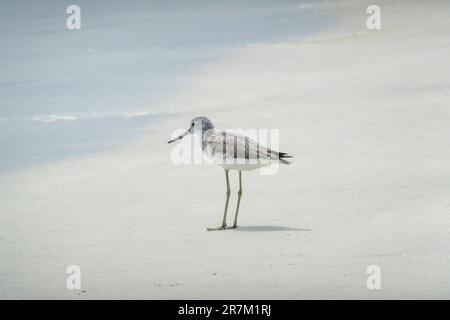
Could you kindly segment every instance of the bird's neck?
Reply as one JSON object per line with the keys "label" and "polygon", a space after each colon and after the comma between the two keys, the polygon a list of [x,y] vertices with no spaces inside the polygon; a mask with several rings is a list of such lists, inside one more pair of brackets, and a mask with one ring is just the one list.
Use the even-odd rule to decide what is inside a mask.
{"label": "bird's neck", "polygon": [[216,130],[214,126],[212,125],[208,126],[203,126],[202,131],[202,140],[204,141],[210,137],[210,136],[216,132]]}
{"label": "bird's neck", "polygon": [[207,144],[207,141],[210,136],[214,134],[214,133],[218,130],[213,127],[214,128],[207,129],[209,130],[204,130],[202,133],[202,138],[201,136],[202,143],[202,147],[203,151],[204,151]]}

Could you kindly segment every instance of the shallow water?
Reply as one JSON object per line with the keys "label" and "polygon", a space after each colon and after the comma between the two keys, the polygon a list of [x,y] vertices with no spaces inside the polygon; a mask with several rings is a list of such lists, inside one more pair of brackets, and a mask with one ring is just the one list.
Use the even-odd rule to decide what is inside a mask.
{"label": "shallow water", "polygon": [[152,1],[136,0],[124,2],[100,0],[96,1],[76,1],[81,9],[81,30],[67,30],[66,25],[66,8],[72,1],[1,1],[0,6],[0,128],[0,170],[54,160],[116,146],[138,134],[140,128],[169,115],[164,101],[187,81],[201,67],[214,61],[228,51],[253,43],[271,43],[290,38],[300,38],[320,30],[326,22],[316,10],[302,10],[299,1],[229,1],[225,2],[197,1]]}

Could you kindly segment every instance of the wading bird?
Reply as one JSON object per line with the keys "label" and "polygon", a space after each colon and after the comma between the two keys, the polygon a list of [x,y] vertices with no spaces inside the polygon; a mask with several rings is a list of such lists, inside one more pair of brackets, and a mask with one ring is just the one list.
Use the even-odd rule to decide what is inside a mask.
{"label": "wading bird", "polygon": [[[285,164],[291,163],[284,159],[293,157],[286,153],[274,151],[269,148],[263,146],[246,136],[217,129],[209,119],[201,116],[193,119],[188,130],[168,142],[171,143],[180,140],[190,134],[199,133],[201,138],[203,152],[214,161],[214,163],[224,168],[226,179],[226,199],[222,223],[219,227],[213,228],[207,228],[208,231],[215,231],[220,230],[233,229],[237,227],[237,221],[242,193],[242,171],[254,170],[269,165],[273,162],[279,162]],[[226,220],[230,195],[229,170],[238,170],[239,174],[239,187],[237,203],[234,221],[232,227],[227,227]]]}

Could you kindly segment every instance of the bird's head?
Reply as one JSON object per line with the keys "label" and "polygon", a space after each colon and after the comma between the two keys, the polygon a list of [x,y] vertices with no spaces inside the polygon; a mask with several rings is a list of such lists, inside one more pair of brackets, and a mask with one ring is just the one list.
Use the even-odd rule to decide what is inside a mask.
{"label": "bird's head", "polygon": [[184,133],[169,141],[167,142],[170,143],[180,140],[186,136],[193,133],[198,132],[202,134],[207,131],[210,130],[214,129],[214,126],[211,121],[207,118],[203,116],[199,116],[191,120],[189,127]]}

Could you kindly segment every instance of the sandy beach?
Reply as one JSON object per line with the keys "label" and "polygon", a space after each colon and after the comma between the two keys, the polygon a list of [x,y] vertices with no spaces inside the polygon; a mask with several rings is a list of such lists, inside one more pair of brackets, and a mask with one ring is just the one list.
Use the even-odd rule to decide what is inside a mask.
{"label": "sandy beach", "polygon": [[[163,101],[169,113],[147,126],[137,138],[123,146],[98,153],[12,170],[0,174],[0,298],[13,299],[299,299],[377,299],[450,298],[450,147],[450,88],[449,57],[450,3],[446,1],[377,1],[382,13],[382,30],[368,30],[366,25],[368,1],[337,1],[299,6],[299,10],[321,11],[332,21],[326,29],[303,40],[288,39],[272,44],[253,44],[237,48],[206,65],[185,80],[176,93]],[[205,165],[174,165],[170,158],[172,146],[166,143],[175,129],[186,128],[193,117],[205,115],[222,129],[272,128],[280,130],[280,149],[295,155],[294,164],[281,167],[276,175],[263,176],[256,172],[244,173],[239,229],[208,233],[204,228],[217,225],[221,218],[225,195],[225,180],[222,168]],[[66,289],[66,267],[77,264],[81,270],[81,290]],[[371,265],[380,266],[382,289],[368,290],[366,268]],[[234,210],[237,188],[237,174],[233,171],[230,208]]]}

